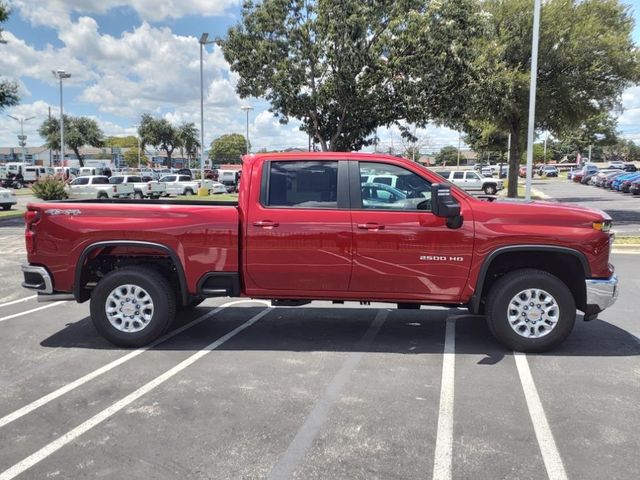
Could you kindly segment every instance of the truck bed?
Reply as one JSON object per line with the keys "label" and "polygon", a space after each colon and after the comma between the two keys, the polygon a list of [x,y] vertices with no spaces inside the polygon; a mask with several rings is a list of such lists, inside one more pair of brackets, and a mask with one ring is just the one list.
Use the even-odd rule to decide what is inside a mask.
{"label": "truck bed", "polygon": [[[236,201],[213,202],[197,200],[179,201],[163,200],[113,199],[91,199],[87,200],[70,200],[34,203],[29,204],[27,217],[34,214],[38,216],[37,221],[28,224],[28,235],[32,232],[32,247],[27,248],[28,259],[31,264],[46,265],[55,280],[54,291],[72,292],[77,269],[98,255],[109,255],[148,256],[171,256],[184,275],[188,293],[198,292],[198,283],[210,271],[237,273],[239,269],[239,253],[238,249],[239,217]],[[163,247],[153,250],[152,245]]]}

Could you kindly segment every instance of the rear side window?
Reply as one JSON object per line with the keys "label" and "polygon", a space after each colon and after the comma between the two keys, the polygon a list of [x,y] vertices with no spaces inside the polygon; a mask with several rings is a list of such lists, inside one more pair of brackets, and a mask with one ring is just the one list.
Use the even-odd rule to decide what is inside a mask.
{"label": "rear side window", "polygon": [[87,177],[78,177],[70,184],[73,185],[87,185],[89,182],[89,178]]}
{"label": "rear side window", "polygon": [[105,177],[96,177],[92,179],[92,184],[109,184],[109,180]]}
{"label": "rear side window", "polygon": [[321,162],[315,161],[294,161],[292,162],[271,162],[270,166],[267,205],[273,207],[306,208],[337,208],[338,161],[332,161]]}
{"label": "rear side window", "polygon": [[184,175],[180,175],[178,181],[191,181],[191,177]]}
{"label": "rear side window", "polygon": [[463,176],[464,172],[454,172],[453,177],[453,179],[463,179]]}
{"label": "rear side window", "polygon": [[114,184],[120,184],[124,183],[125,178],[123,177],[110,177],[109,179],[109,183]]}

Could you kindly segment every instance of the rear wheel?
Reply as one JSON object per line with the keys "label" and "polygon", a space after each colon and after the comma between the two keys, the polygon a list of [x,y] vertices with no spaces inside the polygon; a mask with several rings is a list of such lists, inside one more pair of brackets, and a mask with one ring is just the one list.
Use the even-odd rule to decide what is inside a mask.
{"label": "rear wheel", "polygon": [[484,193],[488,195],[493,195],[496,193],[497,189],[495,185],[491,184],[487,185],[483,188]]}
{"label": "rear wheel", "polygon": [[136,191],[134,194],[134,198],[137,199],[143,199],[144,197],[144,196],[141,191]]}
{"label": "rear wheel", "polygon": [[185,189],[184,194],[184,195],[189,196],[190,196],[194,195],[194,191],[192,189],[189,188]]}
{"label": "rear wheel", "polygon": [[576,316],[575,300],[569,288],[555,276],[543,271],[532,269],[522,269],[505,274],[492,287],[486,302],[486,317],[490,330],[499,341],[511,349],[524,352],[539,352],[551,349],[565,340],[573,328]]}
{"label": "rear wheel", "polygon": [[10,204],[4,204],[6,205],[2,205],[2,209],[6,211],[9,210],[10,210],[11,206]]}
{"label": "rear wheel", "polygon": [[108,199],[108,195],[104,192],[99,192],[97,196],[98,199]]}
{"label": "rear wheel", "polygon": [[144,267],[128,267],[108,273],[97,285],[92,292],[90,310],[93,323],[98,332],[115,345],[122,347],[140,347],[153,341],[166,330],[175,317],[176,307],[176,296],[166,277],[152,269]]}

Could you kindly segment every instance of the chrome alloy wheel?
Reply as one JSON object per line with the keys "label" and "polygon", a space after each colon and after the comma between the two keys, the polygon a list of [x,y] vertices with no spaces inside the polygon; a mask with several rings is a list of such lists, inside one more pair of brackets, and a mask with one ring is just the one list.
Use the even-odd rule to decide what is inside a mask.
{"label": "chrome alloy wheel", "polygon": [[128,284],[121,285],[112,290],[105,303],[105,310],[107,318],[113,327],[120,331],[128,333],[134,333],[143,330],[149,323],[153,317],[154,309],[154,305],[151,297],[146,290],[137,285]]}
{"label": "chrome alloy wheel", "polygon": [[538,338],[543,337],[550,333],[556,326],[560,316],[560,312],[559,307],[554,297],[544,290],[534,288],[521,291],[513,297],[509,303],[508,310],[508,318],[511,328],[519,335],[526,338]]}

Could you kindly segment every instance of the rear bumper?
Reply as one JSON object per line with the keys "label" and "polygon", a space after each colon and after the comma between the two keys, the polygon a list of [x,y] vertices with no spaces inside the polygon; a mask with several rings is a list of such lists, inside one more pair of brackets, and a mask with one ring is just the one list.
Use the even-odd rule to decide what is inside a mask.
{"label": "rear bumper", "polygon": [[21,267],[24,278],[22,285],[25,288],[35,290],[40,293],[47,294],[53,294],[53,283],[49,273],[45,267],[23,264]]}
{"label": "rear bumper", "polygon": [[610,278],[604,279],[586,279],[587,307],[590,313],[599,313],[615,303],[619,292],[617,275],[613,274]]}

